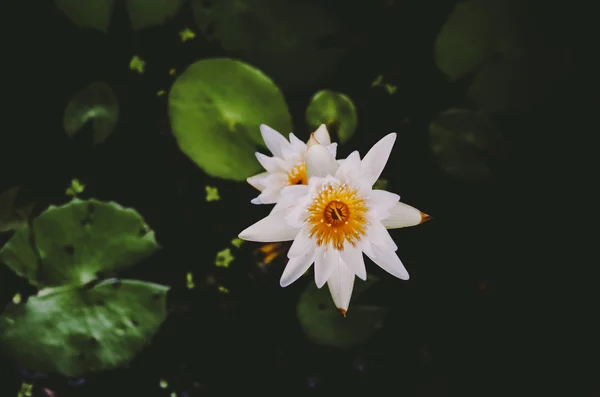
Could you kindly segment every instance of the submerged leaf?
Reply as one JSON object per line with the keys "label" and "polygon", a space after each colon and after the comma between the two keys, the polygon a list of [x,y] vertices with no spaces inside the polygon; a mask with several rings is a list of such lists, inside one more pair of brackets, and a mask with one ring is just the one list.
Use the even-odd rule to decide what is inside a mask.
{"label": "submerged leaf", "polygon": [[41,287],[48,287],[69,284],[82,285],[97,279],[99,272],[103,273],[119,271],[130,267],[151,254],[159,247],[153,233],[135,210],[124,208],[113,202],[74,199],[68,204],[61,206],[51,206],[33,221],[33,240],[37,249],[32,248],[31,230],[29,226],[17,231],[0,250],[0,260],[20,275],[27,278],[31,284]]}
{"label": "submerged leaf", "polygon": [[315,130],[320,124],[326,124],[329,131],[338,137],[341,143],[348,141],[353,135],[356,129],[358,120],[355,106],[349,97],[341,93],[327,90],[323,90],[316,93],[311,99],[306,111],[306,119],[310,129]]}
{"label": "submerged leaf", "polygon": [[260,166],[255,157],[256,147],[264,147],[259,128],[260,124],[266,124],[284,133],[291,131],[291,117],[284,99],[278,87],[262,72],[242,62],[230,59],[217,58],[199,61],[189,66],[176,80],[169,95],[169,112],[172,130],[182,151],[209,175],[222,178],[243,181],[248,177],[259,172]]}
{"label": "submerged leaf", "polygon": [[336,67],[352,42],[346,36],[340,17],[319,2],[310,2],[303,0],[223,0],[208,2],[204,0],[190,0],[197,25],[209,40],[217,40],[224,49],[235,54],[268,73],[278,84],[287,88],[316,88],[319,82],[335,71]]}
{"label": "submerged leaf", "polygon": [[113,280],[101,281],[91,288],[70,286],[54,288],[29,298],[25,304],[9,305],[0,318],[0,347],[29,370],[60,373],[67,376],[80,376],[86,373],[116,368],[131,361],[148,343],[166,318],[166,296],[169,288],[161,285],[133,280]]}
{"label": "submerged leaf", "polygon": [[19,207],[15,206],[16,199],[20,188],[16,186],[0,194],[0,232],[4,232],[14,230],[22,227],[26,225],[29,218],[34,207],[34,204],[30,203]]}
{"label": "submerged leaf", "polygon": [[[373,335],[381,326],[384,317],[388,308],[382,307],[353,304],[346,317],[342,316],[332,301],[329,289],[325,287],[318,290],[315,283],[311,281],[299,300],[297,306],[297,315],[300,323],[306,335],[314,342],[318,344],[341,348],[345,348],[360,344]],[[352,298],[354,302],[366,290],[378,282],[378,278],[369,274],[365,282],[356,278]]]}
{"label": "submerged leaf", "polygon": [[102,142],[113,132],[118,120],[119,112],[119,106],[118,101],[112,89],[108,84],[101,82],[96,82],[74,95],[66,107],[64,115],[64,127],[66,132],[69,137],[73,137],[88,121],[91,121],[94,133],[94,143],[97,144]]}
{"label": "submerged leaf", "polygon": [[429,132],[432,150],[439,165],[450,175],[464,182],[477,183],[487,183],[494,181],[494,174],[490,166],[501,159],[505,150],[502,133],[496,125],[484,115],[478,112],[462,109],[450,109],[440,114],[429,124]]}
{"label": "submerged leaf", "polygon": [[[62,11],[78,26],[84,28],[91,28],[100,30],[105,33],[107,32],[115,3],[115,0],[55,0],[56,7]],[[121,1],[126,1],[132,28],[136,30],[163,24],[170,18],[174,17],[186,0],[118,0]]]}

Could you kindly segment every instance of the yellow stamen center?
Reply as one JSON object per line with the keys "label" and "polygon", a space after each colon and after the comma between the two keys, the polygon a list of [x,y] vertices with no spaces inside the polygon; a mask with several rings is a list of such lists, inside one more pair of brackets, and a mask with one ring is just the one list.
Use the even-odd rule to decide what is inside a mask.
{"label": "yellow stamen center", "polygon": [[295,185],[300,184],[307,185],[308,183],[306,172],[306,166],[304,162],[298,164],[291,169],[288,174],[288,181],[289,185]]}
{"label": "yellow stamen center", "polygon": [[336,186],[329,184],[320,189],[307,210],[308,214],[306,220],[310,226],[310,237],[316,240],[317,245],[326,246],[330,244],[337,250],[343,250],[345,242],[349,243],[354,247],[366,233],[368,208],[366,204],[366,200],[358,195],[358,190],[343,184]]}

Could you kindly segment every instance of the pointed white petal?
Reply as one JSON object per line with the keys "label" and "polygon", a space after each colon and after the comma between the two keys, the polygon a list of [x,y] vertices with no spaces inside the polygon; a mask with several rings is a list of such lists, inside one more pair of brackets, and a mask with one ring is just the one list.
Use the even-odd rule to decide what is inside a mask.
{"label": "pointed white petal", "polygon": [[358,151],[353,151],[344,161],[338,162],[339,166],[336,176],[341,179],[356,179],[360,177],[361,167],[361,163],[360,156]]}
{"label": "pointed white petal", "polygon": [[330,134],[329,133],[327,129],[325,124],[321,124],[314,133],[315,138],[317,139],[320,144],[325,146],[331,144]]}
{"label": "pointed white petal", "polygon": [[334,303],[340,312],[345,316],[348,309],[352,294],[355,276],[349,268],[341,260],[336,268],[331,274],[327,283]]}
{"label": "pointed white petal", "polygon": [[281,277],[280,282],[281,287],[285,287],[289,285],[295,281],[303,275],[311,266],[315,259],[315,250],[311,251],[308,251],[303,255],[295,257],[290,259],[287,264]]}
{"label": "pointed white petal", "polygon": [[388,160],[396,138],[396,133],[391,133],[382,138],[380,141],[375,144],[365,156],[362,161],[363,174],[367,183],[368,183],[372,186],[377,180],[381,174]]}
{"label": "pointed white petal", "polygon": [[355,247],[349,244],[345,244],[344,249],[340,252],[340,256],[343,261],[353,273],[361,279],[366,281],[367,274],[362,251],[359,247]]}
{"label": "pointed white petal", "polygon": [[337,267],[340,260],[338,252],[331,247],[328,247],[328,249],[318,249],[317,254],[315,260],[315,282],[318,288],[320,288],[326,283],[330,276],[333,270]]}
{"label": "pointed white petal", "polygon": [[390,210],[399,202],[400,196],[396,194],[383,190],[373,189],[369,194],[369,206],[372,210],[375,218],[380,219],[387,217],[390,213]]}
{"label": "pointed white petal", "polygon": [[293,133],[289,133],[289,138],[290,144],[294,151],[295,151],[300,154],[300,153],[304,153],[306,149],[306,144],[298,138]]}
{"label": "pointed white petal", "polygon": [[381,222],[375,219],[370,218],[369,220],[370,224],[367,233],[367,237],[372,247],[377,247],[384,250],[390,250],[395,252],[398,248],[386,229]]}
{"label": "pointed white petal", "polygon": [[331,144],[326,146],[326,148],[331,154],[334,158],[336,158],[337,152],[337,143],[333,143]]}
{"label": "pointed white petal", "polygon": [[316,248],[315,241],[309,237],[310,229],[308,226],[302,228],[292,244],[287,254],[288,258],[292,258],[305,255],[309,251],[314,252]]}
{"label": "pointed white petal", "polygon": [[285,211],[271,213],[271,214],[247,228],[239,234],[239,238],[247,241],[262,242],[275,242],[294,240],[300,230],[297,228],[293,228],[284,222]]}
{"label": "pointed white petal", "polygon": [[409,278],[408,273],[397,255],[394,251],[388,250],[383,250],[376,246],[372,245],[372,252],[375,256],[367,255],[370,259],[384,270],[396,277],[397,277],[403,280],[408,280]]}
{"label": "pointed white petal", "polygon": [[260,127],[261,134],[266,145],[273,155],[279,157],[283,157],[282,152],[282,147],[286,147],[289,146],[289,142],[285,138],[285,137],[278,132],[272,128],[266,125],[262,124]]}
{"label": "pointed white petal", "polygon": [[269,172],[263,172],[248,178],[247,177],[247,182],[252,186],[258,190],[261,191],[264,189],[265,185],[264,180],[269,176]]}
{"label": "pointed white petal", "polygon": [[282,200],[286,200],[295,201],[302,196],[308,194],[308,185],[289,185],[282,188],[281,192],[281,196]]}
{"label": "pointed white petal", "polygon": [[381,221],[384,226],[389,229],[408,227],[418,225],[430,219],[430,216],[413,207],[402,202],[397,202],[389,211],[389,215],[383,219]]}
{"label": "pointed white petal", "polygon": [[306,170],[307,178],[309,179],[315,176],[322,177],[329,175],[335,175],[336,172],[339,166],[336,160],[324,146],[320,145],[315,145],[307,149],[306,156]]}
{"label": "pointed white petal", "polygon": [[267,172],[272,173],[281,171],[280,164],[280,163],[276,161],[274,157],[270,157],[256,151],[255,155],[257,159],[259,162]]}

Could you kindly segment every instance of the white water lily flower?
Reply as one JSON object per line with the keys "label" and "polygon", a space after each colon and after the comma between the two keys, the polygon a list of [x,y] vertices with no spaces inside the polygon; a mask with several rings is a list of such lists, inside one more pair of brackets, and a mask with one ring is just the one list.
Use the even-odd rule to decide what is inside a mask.
{"label": "white water lily flower", "polygon": [[282,287],[290,285],[315,264],[315,281],[318,289],[327,283],[334,302],[341,313],[345,316],[351,298],[355,275],[365,281],[367,275],[363,256],[363,252],[375,263],[391,274],[406,281],[410,276],[396,254],[397,247],[386,229],[406,227],[420,224],[431,218],[412,206],[399,202],[399,196],[383,190],[371,189],[387,162],[397,134],[392,133],[379,140],[361,161],[357,151],[350,154],[347,159],[339,163],[324,146],[317,143],[311,137],[306,155],[306,166],[308,185],[288,186],[281,191],[281,198],[269,215],[240,233],[239,237],[244,240],[260,242],[294,241],[288,253],[289,260],[280,281]]}
{"label": "white water lily flower", "polygon": [[[250,202],[254,204],[272,204],[278,201],[282,189],[290,185],[307,184],[308,180],[306,176],[305,157],[307,149],[307,145],[292,133],[289,134],[289,142],[282,134],[264,124],[260,128],[263,139],[267,147],[273,155],[272,157],[257,152],[256,157],[266,171],[248,178],[247,182],[262,193]],[[331,143],[330,136],[324,123],[313,133],[317,140],[328,149],[335,159],[337,143]]]}

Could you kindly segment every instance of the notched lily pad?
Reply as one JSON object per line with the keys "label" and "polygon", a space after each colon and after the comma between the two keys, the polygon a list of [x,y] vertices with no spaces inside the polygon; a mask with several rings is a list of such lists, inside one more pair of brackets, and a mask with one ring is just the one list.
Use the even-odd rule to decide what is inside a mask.
{"label": "notched lily pad", "polygon": [[340,348],[345,348],[360,344],[372,336],[382,325],[383,320],[388,308],[369,305],[363,305],[354,303],[366,290],[379,281],[378,277],[368,274],[366,282],[356,278],[351,302],[347,317],[343,317],[333,303],[329,290],[326,286],[318,290],[315,283],[311,282],[301,296],[297,305],[297,315],[304,332],[308,338],[317,344]]}
{"label": "notched lily pad", "polygon": [[310,129],[315,130],[320,124],[325,124],[330,132],[336,135],[341,143],[348,141],[353,135],[356,129],[358,120],[356,108],[354,104],[349,97],[341,93],[327,90],[323,90],[316,93],[311,99],[306,111],[306,119]]}
{"label": "notched lily pad", "polygon": [[73,137],[88,121],[92,121],[92,126],[94,133],[94,143],[97,144],[102,142],[113,132],[118,120],[119,114],[119,103],[112,89],[108,84],[101,82],[95,82],[73,96],[65,110],[63,122],[66,133],[69,137]]}
{"label": "notched lily pad", "polygon": [[505,151],[505,145],[501,129],[482,113],[464,109],[450,109],[437,116],[429,125],[429,131],[431,147],[438,163],[449,175],[464,182],[471,183],[487,183],[495,181],[494,174],[490,166],[497,164],[503,159]]}
{"label": "notched lily pad", "polygon": [[159,246],[155,239],[154,233],[135,210],[124,208],[117,203],[75,199],[63,206],[51,206],[33,221],[33,232],[29,226],[17,231],[0,251],[0,259],[18,274],[28,279],[31,284],[40,287],[58,286],[68,284],[83,285],[97,278],[99,272],[106,274],[129,268],[155,251]]}
{"label": "notched lily pad", "polygon": [[172,130],[182,151],[210,176],[241,181],[258,172],[262,169],[254,156],[258,147],[264,147],[259,128],[260,124],[266,124],[285,134],[292,130],[291,119],[286,103],[281,92],[271,79],[257,69],[245,63],[233,59],[218,58],[198,61],[188,67],[174,82],[169,95],[169,112]]}
{"label": "notched lily pad", "polygon": [[66,14],[77,26],[84,28],[91,28],[100,30],[105,33],[108,31],[111,16],[115,5],[115,1],[126,1],[130,20],[134,30],[137,30],[165,23],[169,19],[175,16],[185,1],[186,0],[87,0],[83,1],[79,0],[55,0],[56,7]]}
{"label": "notched lily pad", "polygon": [[29,370],[57,373],[74,377],[88,373],[116,368],[131,361],[149,342],[166,318],[166,298],[169,287],[135,280],[120,280],[112,279],[103,281],[90,288],[73,286],[65,286],[42,291],[36,296],[30,297],[26,304],[10,304],[0,318],[0,348]]}

